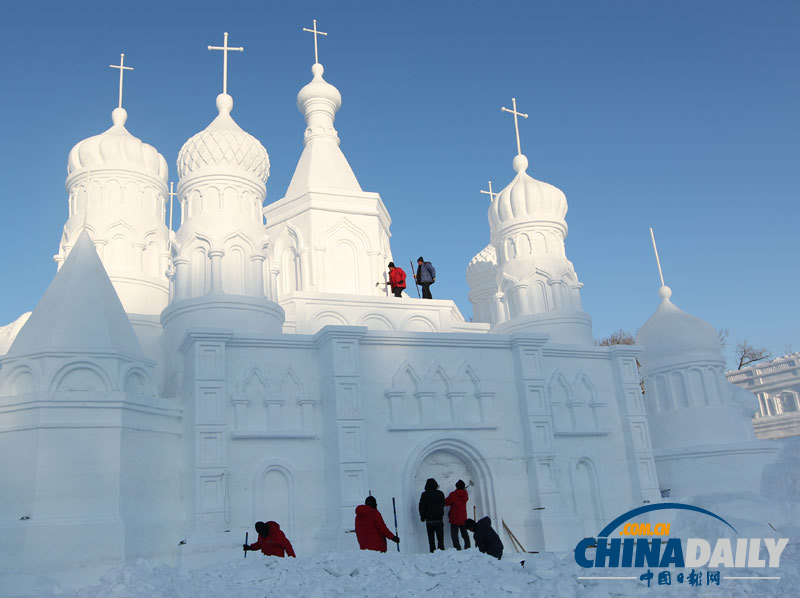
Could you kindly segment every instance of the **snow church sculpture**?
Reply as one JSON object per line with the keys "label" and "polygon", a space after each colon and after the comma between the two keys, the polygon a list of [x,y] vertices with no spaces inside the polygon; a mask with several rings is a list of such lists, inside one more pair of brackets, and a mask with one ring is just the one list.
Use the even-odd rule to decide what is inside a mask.
{"label": "snow church sculpture", "polygon": [[[662,443],[683,420],[670,420],[650,403],[681,405],[696,387],[660,386],[661,365],[693,375],[693,364],[659,361],[658,345],[670,331],[649,322],[642,330],[641,346],[598,347],[593,344],[590,316],[581,310],[579,281],[565,251],[567,202],[561,190],[532,178],[518,142],[512,182],[492,198],[489,214],[490,242],[466,269],[476,322],[466,322],[453,301],[386,297],[373,284],[391,258],[389,214],[378,193],[363,192],[341,149],[333,121],[342,99],[317,60],[312,67],[313,80],[298,93],[298,106],[306,121],[304,149],[285,197],[262,208],[270,164],[265,146],[234,123],[225,69],[214,121],[183,145],[178,160],[182,224],[172,240],[164,224],[167,173],[163,157],[125,131],[121,101],[111,130],[78,144],[71,154],[67,183],[69,213],[53,282],[0,361],[0,451],[25,459],[1,461],[0,584],[24,591],[44,569],[59,580],[84,582],[113,564],[139,557],[174,563],[185,550],[218,558],[241,545],[237,532],[267,518],[279,521],[300,553],[357,548],[350,530],[354,510],[369,492],[398,499],[402,550],[426,552],[425,534],[415,504],[425,480],[434,476],[445,490],[460,478],[469,482],[470,510],[508,523],[529,550],[565,550],[632,506],[659,500],[670,457],[692,461],[701,475],[706,452],[717,466],[730,465],[753,441],[739,430],[735,408],[710,444],[688,455]],[[754,482],[767,451],[755,447],[749,481]],[[658,398],[642,394],[636,358],[641,355],[646,388]],[[39,549],[56,536],[59,561]],[[685,492],[705,490],[694,477],[682,479]],[[704,344],[704,367],[717,367]],[[720,384],[715,369],[703,383]],[[723,450],[729,440],[738,451]]]}

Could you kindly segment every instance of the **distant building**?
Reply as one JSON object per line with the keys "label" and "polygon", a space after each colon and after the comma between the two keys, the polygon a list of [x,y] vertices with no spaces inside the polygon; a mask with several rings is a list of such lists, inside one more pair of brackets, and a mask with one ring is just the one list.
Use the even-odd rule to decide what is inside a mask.
{"label": "distant building", "polygon": [[800,435],[800,351],[769,361],[739,370],[727,372],[726,376],[728,381],[755,394],[758,400],[758,411],[753,417],[754,431],[759,438],[780,438]]}

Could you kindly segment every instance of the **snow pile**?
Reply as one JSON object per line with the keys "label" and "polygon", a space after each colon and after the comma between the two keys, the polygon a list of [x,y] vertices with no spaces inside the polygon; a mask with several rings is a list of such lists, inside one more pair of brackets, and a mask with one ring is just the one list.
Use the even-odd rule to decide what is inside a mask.
{"label": "snow pile", "polygon": [[[143,559],[131,566],[113,569],[102,578],[100,584],[65,593],[54,583],[42,578],[36,596],[60,596],[76,598],[195,598],[204,597],[251,598],[255,596],[313,598],[354,597],[397,598],[430,596],[467,598],[493,596],[525,597],[530,596],[598,598],[608,596],[636,596],[648,591],[645,583],[638,580],[644,569],[582,569],[575,564],[572,554],[559,555],[550,553],[536,555],[506,554],[501,562],[474,549],[463,551],[450,550],[433,554],[408,555],[392,552],[384,554],[368,551],[323,554],[295,559],[267,557],[252,552],[247,559],[237,558],[199,569],[159,567],[153,568]],[[782,558],[780,570],[758,569],[750,571],[737,570],[735,575],[781,575],[781,580],[721,580],[719,586],[695,588],[687,585],[658,586],[654,577],[650,590],[665,598],[702,590],[704,596],[800,596],[800,543],[791,540]],[[635,576],[636,580],[579,580],[578,576],[593,575]],[[519,566],[523,557],[526,565]]]}

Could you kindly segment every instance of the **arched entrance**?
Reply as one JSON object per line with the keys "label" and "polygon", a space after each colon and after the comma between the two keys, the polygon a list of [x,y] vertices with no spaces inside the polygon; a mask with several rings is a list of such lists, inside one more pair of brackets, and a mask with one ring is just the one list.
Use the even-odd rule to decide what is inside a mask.
{"label": "arched entrance", "polygon": [[[403,544],[406,552],[425,552],[429,551],[425,524],[420,521],[418,509],[419,499],[428,478],[434,478],[439,484],[439,488],[446,496],[455,489],[455,482],[460,479],[468,485],[467,490],[470,497],[467,507],[469,517],[475,515],[480,518],[488,515],[495,519],[493,478],[485,460],[479,450],[468,439],[449,436],[430,439],[422,444],[410,457],[405,470],[405,487],[406,507],[402,509],[405,521],[401,523],[402,533],[405,537]],[[447,520],[447,509],[445,509],[445,547],[451,547],[449,524]]]}

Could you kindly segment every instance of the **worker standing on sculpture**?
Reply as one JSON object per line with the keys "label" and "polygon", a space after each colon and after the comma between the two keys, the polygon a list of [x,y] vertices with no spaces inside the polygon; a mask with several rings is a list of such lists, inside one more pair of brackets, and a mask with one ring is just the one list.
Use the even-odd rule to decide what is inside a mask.
{"label": "worker standing on sculpture", "polygon": [[386,284],[390,285],[394,296],[400,298],[406,287],[406,274],[403,269],[395,266],[394,262],[389,262],[388,266],[389,276],[389,280]]}
{"label": "worker standing on sculpture", "polygon": [[356,507],[355,512],[355,530],[360,549],[363,550],[371,550],[383,552],[387,552],[387,539],[399,544],[399,537],[390,531],[387,527],[380,512],[377,509],[377,502],[374,496],[368,496],[365,500],[364,504]]}
{"label": "worker standing on sculpture", "polygon": [[459,539],[459,532],[464,540],[464,549],[469,549],[471,545],[468,533],[465,524],[467,517],[467,504],[469,497],[464,480],[458,480],[455,485],[456,489],[448,495],[445,501],[445,506],[449,506],[449,512],[448,517],[450,524],[451,534],[451,538],[454,548],[461,550]]}
{"label": "worker standing on sculpture", "polygon": [[[425,522],[429,544],[430,552],[433,553],[437,547],[441,550],[445,550],[444,543],[443,523],[445,500],[444,494],[438,488],[440,487],[434,478],[429,478],[426,483],[424,492],[420,495],[419,510],[421,521]],[[434,542],[434,535],[436,539]]]}
{"label": "worker standing on sculpture", "polygon": [[417,272],[414,276],[415,280],[422,288],[422,298],[432,299],[432,295],[430,291],[430,286],[435,283],[436,275],[435,269],[431,262],[426,262],[421,255],[417,261],[418,265]]}

